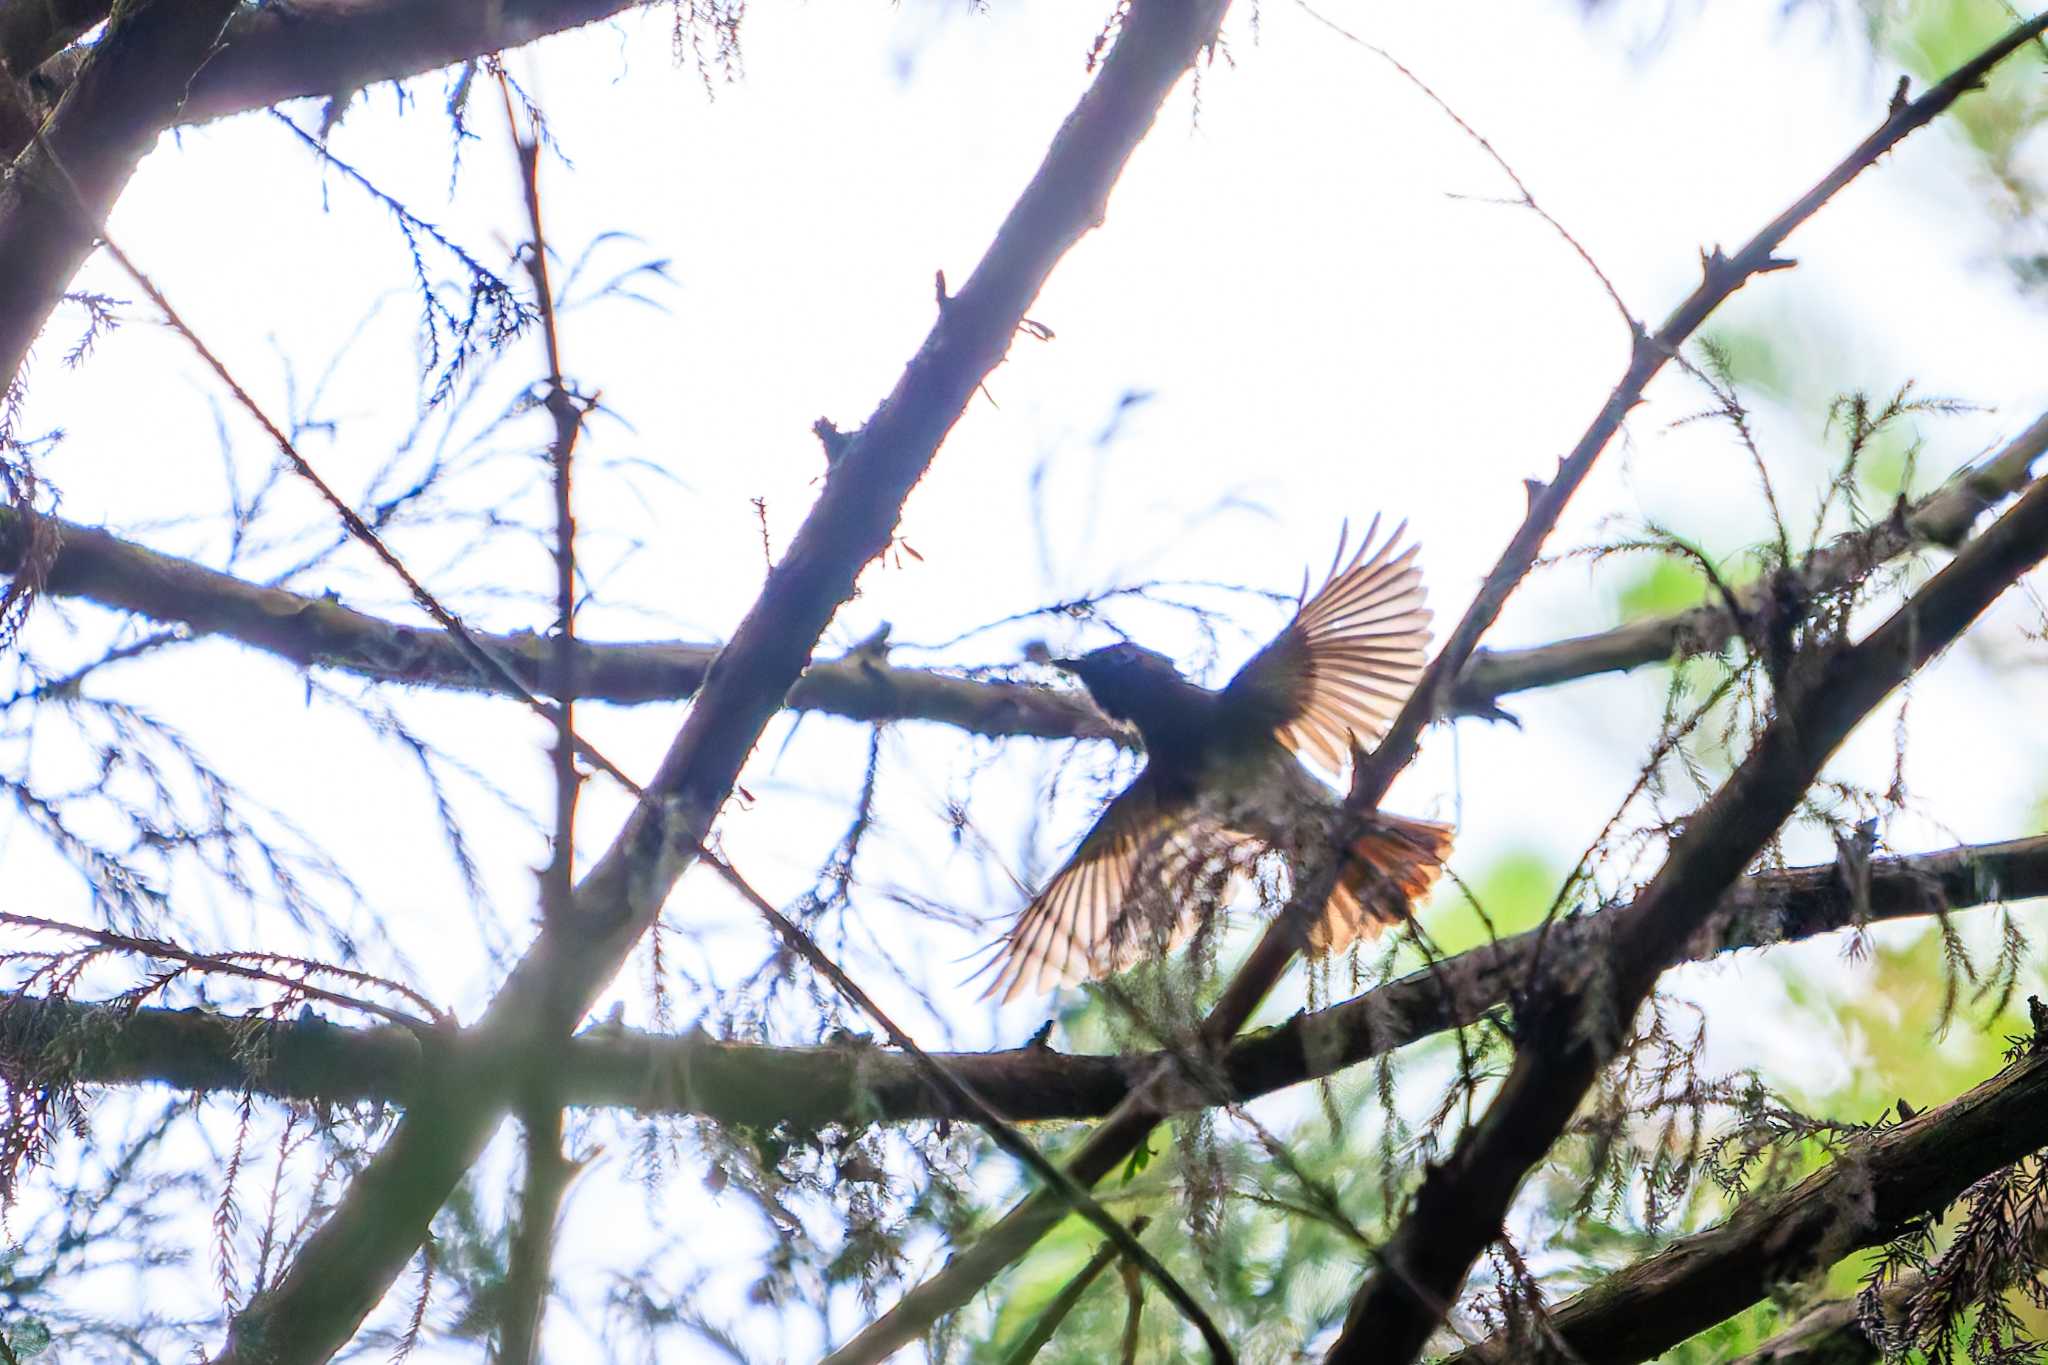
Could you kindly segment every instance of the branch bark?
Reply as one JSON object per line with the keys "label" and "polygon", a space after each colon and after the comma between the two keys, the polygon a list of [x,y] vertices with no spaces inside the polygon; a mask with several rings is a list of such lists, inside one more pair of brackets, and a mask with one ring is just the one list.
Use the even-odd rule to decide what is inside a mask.
{"label": "branch bark", "polygon": [[698,701],[619,836],[577,889],[575,913],[550,920],[477,1025],[452,1045],[475,1063],[412,1109],[276,1283],[235,1316],[222,1362],[323,1360],[344,1343],[404,1267],[434,1214],[502,1117],[524,1067],[558,1070],[566,1037],[625,959],[701,846],[764,726],[782,702],[863,567],[888,547],[902,504],[985,377],[1004,357],[1026,310],[1065,251],[1104,217],[1110,189],[1167,96],[1215,37],[1224,5],[1139,0],[1125,13],[1119,39],[961,292],[942,300],[939,319],[891,394],[840,448],[818,500],[754,605],[707,673]]}
{"label": "branch bark", "polygon": [[[1717,653],[1740,635],[1741,624],[1722,602],[1711,601],[1687,610],[1594,634],[1535,647],[1501,651],[1478,649],[1459,673],[1443,715],[1500,716],[1499,700],[1509,694],[1614,671],[1624,671],[1686,655]],[[1847,587],[1875,567],[1924,545],[1957,546],[1983,512],[2031,483],[2031,466],[2048,448],[2048,414],[2043,414],[1990,458],[1961,471],[1911,509],[1902,508],[1883,522],[1843,535],[1810,556],[1787,585],[1797,600],[1808,600]],[[1756,616],[1773,584],[1759,581],[1737,590],[1735,597],[1744,615]]]}
{"label": "branch bark", "polygon": [[18,77],[24,77],[109,15],[109,0],[0,0],[0,64]]}
{"label": "branch bark", "polygon": [[[134,170],[184,104],[194,75],[213,53],[235,0],[132,0],[109,27],[43,129],[43,138],[20,153],[0,187],[0,390],[17,380],[30,346],[97,239],[100,228]],[[22,83],[0,72],[0,107],[21,118]],[[82,200],[90,221],[81,219],[78,201]]]}
{"label": "branch bark", "polygon": [[[333,599],[265,586],[136,544],[104,530],[44,517],[36,529],[51,536],[41,590],[230,638],[303,667],[332,667],[384,682],[472,690],[493,686],[456,639],[443,629],[396,622],[346,607]],[[937,721],[989,736],[1130,740],[1079,693],[1013,683],[978,683],[932,671],[890,666],[879,647],[866,647],[809,667],[787,694],[786,705],[872,722],[912,719]],[[720,645],[688,642],[600,643],[579,639],[572,652],[578,698],[628,704],[688,698],[698,692]],[[557,652],[550,638],[529,632],[497,634],[470,631],[532,694],[553,695]],[[12,573],[20,564],[26,538],[18,513],[0,506],[0,572]]]}
{"label": "branch bark", "polygon": [[[2007,587],[2048,552],[2048,484],[2034,487],[1859,645],[1824,645],[1795,660],[1784,677],[1774,716],[1734,774],[1674,840],[1663,867],[1617,925],[1599,974],[1565,988],[1522,1018],[1515,1062],[1495,1099],[1442,1166],[1433,1168],[1357,1296],[1330,1360],[1404,1362],[1415,1359],[1483,1247],[1496,1237],[1522,1179],[1560,1135],[1663,965],[1704,922],[1727,889],[1794,809],[1824,763],[1849,733],[1891,690],[1952,641]],[[1896,109],[1880,130],[1801,202],[1816,206],[1910,129],[1923,125],[1983,78],[2001,59],[2048,28],[2047,14],[2020,25],[1917,101]],[[1741,253],[1768,256],[1798,217],[1787,214]]]}
{"label": "branch bark", "polygon": [[[252,8],[235,17],[221,50],[192,83],[189,100],[152,129],[202,122],[299,98],[347,98],[369,84],[409,77],[470,60],[617,15],[633,7],[637,0],[501,0],[486,5],[464,0],[295,0],[290,4]],[[21,76],[48,62],[41,74],[49,88],[62,92],[73,79],[74,53],[58,50],[109,15],[108,0],[13,0],[0,10],[0,59]],[[0,130],[0,155],[10,155],[23,144]]]}
{"label": "branch bark", "polygon": [[540,1358],[541,1327],[551,1294],[556,1232],[565,1195],[579,1168],[562,1150],[563,1127],[561,1107],[548,1101],[529,1104],[521,1115],[526,1159],[517,1222],[511,1237],[496,1346],[491,1358],[495,1365],[534,1365]]}
{"label": "branch bark", "polygon": [[[1371,811],[1417,752],[1422,731],[1440,713],[1453,685],[1508,597],[1526,576],[1568,502],[1652,379],[1714,310],[1752,277],[1790,266],[1775,253],[1792,231],[1905,136],[1932,121],[2006,55],[2037,33],[2026,24],[1920,99],[1902,106],[1816,185],[1730,257],[1717,250],[1702,256],[1703,279],[1653,335],[1636,326],[1627,369],[1549,484],[1531,484],[1529,513],[1375,751],[1357,764],[1348,801],[1353,811]],[[899,1303],[827,1358],[828,1365],[864,1365],[884,1358],[960,1307],[1060,1222],[1064,1210],[1041,1192],[1028,1196],[939,1272],[906,1293]],[[1250,954],[1201,1025],[1197,1048],[1218,1053],[1241,1028],[1306,943],[1308,925],[1329,894],[1341,852],[1360,831],[1354,826],[1333,840],[1329,875],[1307,878]],[[1135,1151],[1166,1111],[1147,1097],[1150,1085],[1122,1104],[1084,1141],[1069,1166],[1078,1181],[1098,1181]],[[1351,1338],[1351,1347],[1368,1350],[1369,1334]]]}
{"label": "branch bark", "polygon": [[[1862,1330],[1858,1303],[1854,1298],[1830,1300],[1817,1304],[1733,1365],[1880,1365],[1884,1350]],[[1884,1289],[1880,1297],[1888,1317],[1925,1283],[1918,1274],[1910,1274]]]}
{"label": "branch bark", "polygon": [[[79,598],[206,634],[222,635],[302,667],[332,667],[380,682],[482,691],[493,685],[456,640],[440,628],[397,622],[346,607],[334,599],[262,585],[124,539],[104,530],[46,517],[42,592]],[[1081,693],[1016,682],[976,682],[939,671],[888,664],[885,642],[877,641],[808,668],[784,699],[787,706],[873,723],[921,719],[986,736],[1135,742],[1128,731],[1108,720]],[[1529,648],[1475,651],[1453,686],[1444,716],[1501,716],[1500,701],[1510,694],[1724,649],[1740,632],[1727,607],[1714,602],[1612,630]],[[1989,458],[1963,470],[1913,508],[1831,542],[1802,565],[1795,588],[1803,599],[1840,589],[1870,569],[1920,547],[1957,545],[1981,513],[2029,484],[2031,464],[2048,448],[2048,413]],[[719,645],[684,641],[601,643],[578,638],[572,652],[578,697],[623,704],[687,699],[698,691]],[[551,696],[559,648],[550,638],[529,632],[472,633],[531,693]],[[26,540],[18,513],[0,506],[0,574],[18,569]],[[1755,583],[1736,593],[1745,611],[1755,611],[1765,586]]]}
{"label": "branch bark", "polygon": [[[0,1069],[100,1085],[159,1083],[184,1091],[222,1090],[346,1104],[370,1100],[412,1105],[454,1064],[437,1037],[390,1026],[351,1028],[310,1017],[295,1021],[0,994]],[[575,1036],[565,1052],[559,1095],[564,1104],[703,1116],[725,1122],[819,1129],[831,1124],[975,1118],[938,1092],[909,1057],[876,1045],[776,1047],[599,1027]],[[1834,863],[1753,876],[1735,890],[1709,928],[1685,946],[1688,959],[1801,940],[1844,928],[2048,895],[2048,834],[2031,838],[1872,861],[1867,901],[1859,906]],[[1539,930],[1480,947],[1332,1006],[1236,1039],[1222,1063],[1233,1100],[1244,1101],[1338,1071],[1479,1017],[1504,1004],[1534,957]],[[1088,1118],[1106,1115],[1167,1060],[1167,1054],[1075,1055],[1027,1047],[1003,1052],[934,1054],[941,1064],[1015,1121]],[[1550,947],[1568,957],[1600,951],[1616,911],[1558,924]],[[1189,1086],[1174,1096],[1177,1108],[1207,1106],[1214,1098]]]}
{"label": "branch bark", "polygon": [[[1802,1281],[1855,1252],[1890,1241],[1921,1219],[1939,1215],[1975,1181],[2048,1145],[2048,1056],[2037,1037],[2032,1053],[1990,1080],[1905,1122],[1857,1137],[1830,1164],[1780,1195],[1750,1202],[1719,1226],[1682,1238],[1645,1260],[1612,1274],[1550,1312],[1550,1323],[1581,1365],[1628,1365],[1649,1360],[1767,1296],[1775,1285]],[[1496,1338],[1451,1356],[1441,1365],[1506,1365],[1521,1353]],[[1757,1360],[1798,1359],[1797,1355],[1758,1353]],[[1830,1325],[1824,1318],[1804,1325],[1820,1331]]]}

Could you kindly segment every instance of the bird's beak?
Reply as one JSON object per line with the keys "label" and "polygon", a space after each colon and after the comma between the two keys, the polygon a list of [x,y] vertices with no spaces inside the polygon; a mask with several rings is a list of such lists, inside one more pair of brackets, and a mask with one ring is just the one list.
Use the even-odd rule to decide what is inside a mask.
{"label": "bird's beak", "polygon": [[1052,667],[1066,673],[1072,674],[1077,672],[1080,661],[1075,658],[1053,658],[1048,661]]}

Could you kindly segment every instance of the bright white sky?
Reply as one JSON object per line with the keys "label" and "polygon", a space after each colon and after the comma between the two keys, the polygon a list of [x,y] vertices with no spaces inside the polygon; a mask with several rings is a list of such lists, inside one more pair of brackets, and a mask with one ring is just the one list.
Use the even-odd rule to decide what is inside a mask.
{"label": "bright white sky", "polygon": [[[935,641],[1012,611],[1139,577],[1202,578],[1291,591],[1349,518],[1408,517],[1444,621],[1453,618],[1523,512],[1522,477],[1547,475],[1620,373],[1627,336],[1580,260],[1530,213],[1473,200],[1512,192],[1486,158],[1386,65],[1284,2],[1233,19],[1228,60],[1176,97],[1114,196],[1107,226],[1072,253],[1032,312],[1058,339],[1019,342],[911,500],[902,531],[921,558],[871,570],[830,636],[841,647],[889,620],[899,642]],[[569,257],[605,230],[640,239],[603,247],[598,277],[651,257],[672,262],[663,311],[609,303],[567,317],[568,366],[628,422],[594,431],[578,496],[594,562],[618,562],[580,628],[599,638],[722,637],[761,582],[760,497],[778,551],[807,511],[822,461],[810,422],[859,423],[891,385],[932,320],[932,271],[963,280],[1087,78],[1082,63],[1104,6],[755,5],[745,27],[745,77],[708,100],[694,73],[670,63],[665,9],[528,49],[513,60],[572,164],[544,163],[549,235]],[[1597,259],[1635,312],[1653,321],[1694,282],[1698,247],[1742,241],[1875,125],[1892,81],[1856,32],[1719,5],[1652,52],[1572,6],[1331,4],[1329,15],[1402,58],[1484,133]],[[267,116],[249,116],[167,141],[124,197],[112,231],[270,410],[309,415],[341,424],[305,451],[339,487],[358,490],[413,425],[417,382],[403,243],[388,218]],[[1720,320],[1772,333],[1815,393],[1917,382],[1992,410],[1923,426],[1929,468],[1942,473],[2026,425],[2045,401],[2036,315],[2014,297],[1961,142],[1940,127],[1915,139],[1792,240],[1802,268],[1751,284]],[[106,681],[143,697],[358,873],[427,991],[471,1016],[493,987],[412,769],[316,704],[288,668],[202,644]],[[272,457],[173,337],[133,324],[73,373],[55,363],[77,326],[67,315],[44,341],[26,426],[69,433],[45,466],[70,518],[125,528],[158,548],[223,563],[218,406],[246,487]],[[1609,680],[1521,701],[1522,730],[1466,724],[1435,736],[1392,804],[1462,822],[1459,865],[1469,877],[1513,849],[1569,863],[1625,789],[1657,711],[1653,686]],[[1012,861],[1055,753],[909,726],[888,742],[883,827],[862,872],[995,915],[1020,897],[964,852],[934,865],[941,801],[971,791],[978,823]],[[1915,691],[1915,792],[1963,839],[2009,838],[2039,795],[2041,675],[2000,671],[1966,648]],[[1668,376],[1586,488],[1556,550],[1654,518],[1729,553],[1762,534],[1752,472],[1722,431],[1665,424],[1701,406],[1699,390]],[[494,265],[523,228],[495,95],[479,100],[453,198],[440,78],[425,79],[402,116],[389,87],[370,92],[334,134],[335,151]],[[821,717],[773,728],[722,831],[731,856],[771,897],[797,895],[842,828],[867,741],[860,728]],[[666,1234],[715,1276],[702,1306],[722,1320],[751,1274],[696,1249],[759,1244],[756,1224],[682,1177],[645,1210],[626,1145],[616,1141],[573,1200],[559,1275],[584,1285]],[[859,973],[929,1043],[1015,1046],[1045,1015],[1036,1001],[994,1018],[956,985],[970,939],[872,903],[873,928],[911,975],[941,992],[939,1018],[878,969]],[[445,528],[397,538],[429,582],[490,628],[542,627],[548,568],[539,547],[510,540],[477,555]],[[427,695],[402,700],[413,724],[541,806],[541,727],[508,704]],[[670,908],[681,962],[729,981],[759,959],[764,930],[708,877],[692,876]],[[1531,643],[1613,623],[1612,572],[1561,565],[1515,600],[1492,643]],[[483,800],[468,828],[515,943],[526,935],[539,842]],[[1759,424],[1780,485],[1797,501],[1823,470],[1816,413],[1763,403]],[[584,710],[590,736],[632,770],[651,770],[682,709]],[[405,616],[398,589],[354,555],[295,586]],[[1706,1002],[1777,996],[1777,972],[1750,960],[1686,976]],[[1716,1021],[1717,1061],[1755,1064],[1770,1045],[1767,1010]],[[1277,608],[1242,599],[1212,682],[1279,624]],[[935,661],[1013,663],[1037,626],[979,637]],[[514,459],[454,486],[454,497],[491,502],[532,473]],[[460,427],[472,434],[539,365],[532,344]],[[1088,814],[1072,783],[1037,852],[1055,858]],[[583,854],[598,852],[624,807],[593,785]],[[807,1324],[788,1342],[757,1312],[748,1335],[767,1356],[811,1354]],[[592,1349],[572,1313],[551,1319],[560,1359]],[[1134,615],[1164,647],[1195,649],[1184,624]],[[503,452],[540,447],[531,418],[486,439]],[[1889,762],[1889,715],[1861,748],[1866,774]],[[1903,851],[1949,842],[1940,827],[1887,830]],[[1096,438],[1130,390],[1151,393],[1104,446]],[[270,947],[292,947],[268,922],[227,913]],[[623,984],[629,1020],[647,1019],[638,971]],[[100,261],[83,284],[134,296]],[[310,415],[304,395],[331,359],[336,370]],[[1050,567],[1035,527],[1033,486],[1041,486]],[[9,861],[36,857],[14,830]]]}

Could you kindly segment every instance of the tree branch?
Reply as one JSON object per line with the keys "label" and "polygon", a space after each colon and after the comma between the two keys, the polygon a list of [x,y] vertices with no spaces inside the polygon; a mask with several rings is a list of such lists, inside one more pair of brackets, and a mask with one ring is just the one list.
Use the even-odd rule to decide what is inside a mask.
{"label": "tree branch", "polygon": [[[44,517],[36,529],[52,538],[41,589],[237,640],[303,667],[334,667],[380,681],[468,690],[494,688],[459,642],[444,629],[395,622],[349,608],[330,598],[265,586],[127,541],[108,531]],[[1128,739],[1079,693],[1016,683],[979,683],[931,671],[890,666],[880,647],[865,647],[811,666],[788,693],[787,705],[866,721],[929,719],[990,736]],[[720,647],[711,643],[671,642],[597,643],[579,638],[573,650],[577,697],[626,704],[687,698],[696,693]],[[470,635],[498,658],[530,693],[552,695],[557,651],[552,639],[531,632],[492,634],[471,630]],[[19,568],[25,540],[20,516],[0,506],[0,573]]]}
{"label": "tree branch", "polygon": [[[109,16],[109,0],[0,0],[0,64],[20,78],[29,75],[42,63]],[[10,153],[26,142],[26,129],[21,143],[0,147]]]}
{"label": "tree branch", "polygon": [[[1770,1294],[1775,1285],[1801,1282],[1855,1252],[1890,1241],[1917,1221],[1936,1217],[1975,1181],[2048,1145],[2048,1057],[2038,1036],[2029,1055],[1972,1090],[1901,1123],[1852,1138],[1828,1165],[1784,1193],[1742,1205],[1725,1223],[1675,1241],[1653,1256],[1612,1274],[1550,1312],[1548,1322],[1581,1365],[1629,1365],[1654,1358]],[[1509,1343],[1492,1338],[1445,1360],[1441,1365],[1502,1365],[1521,1356]],[[1854,1316],[1836,1308],[1837,1330]],[[1762,1361],[1799,1358],[1758,1353]],[[1803,1326],[1825,1330],[1826,1318]]]}
{"label": "tree branch", "polygon": [[[233,19],[221,50],[192,83],[187,102],[152,128],[152,132],[176,122],[197,123],[298,98],[347,98],[367,85],[413,76],[532,42],[543,37],[611,17],[634,7],[635,0],[499,0],[485,5],[466,0],[294,0],[289,4],[247,9]],[[108,16],[108,0],[10,0],[0,11],[0,59],[21,76],[49,61],[40,75],[48,89],[61,92],[72,82],[75,49],[52,60],[62,46]],[[25,142],[25,131],[9,141],[7,127],[0,125],[0,155],[10,155]]]}
{"label": "tree branch", "polygon": [[[333,667],[378,681],[464,690],[493,688],[458,641],[439,628],[396,622],[351,609],[334,600],[255,583],[121,538],[105,530],[45,517],[37,529],[47,534],[43,590],[236,640],[302,667]],[[786,705],[867,722],[926,720],[990,737],[1135,741],[1076,691],[1019,682],[977,682],[939,671],[890,665],[883,640],[809,667],[787,695]],[[1596,634],[1520,649],[1475,651],[1452,690],[1445,716],[1501,716],[1500,699],[1514,693],[1720,650],[1738,635],[1740,623],[1717,601]],[[1799,571],[1797,589],[1806,598],[1840,589],[1881,563],[1927,545],[1955,546],[1982,512],[2029,484],[2031,464],[2048,448],[2048,413],[1993,455],[1961,471],[1909,511],[1840,537],[1815,553]],[[598,643],[579,638],[572,649],[578,697],[625,704],[686,699],[697,692],[719,645],[680,641]],[[533,694],[551,696],[559,645],[535,633],[488,634],[470,631]],[[0,506],[0,574],[18,569],[26,540],[18,513]],[[1753,612],[1766,586],[1756,583],[1737,592],[1738,605]]]}
{"label": "tree branch", "polygon": [[[182,107],[195,72],[210,57],[235,0],[132,0],[86,59],[37,142],[21,152],[0,187],[0,390],[18,379],[30,346],[97,239],[100,227],[137,165]],[[39,117],[19,109],[25,87],[10,75],[0,71],[0,106],[32,129]],[[91,219],[82,222],[68,177]]]}
{"label": "tree branch", "polygon": [[[1114,1243],[1105,1241],[1082,1268],[1062,1288],[1005,1360],[1004,1365],[1029,1365],[1049,1342],[1091,1285],[1117,1256],[1119,1250]],[[1141,1216],[1132,1221],[1132,1233],[1142,1233],[1150,1221],[1149,1217]]]}
{"label": "tree branch", "polygon": [[[1884,1351],[1862,1330],[1860,1306],[1854,1298],[1829,1300],[1814,1306],[1733,1365],[1880,1365]],[[1912,1296],[1924,1281],[1915,1273],[1887,1287],[1881,1297],[1887,1316]]]}
{"label": "tree branch", "polygon": [[[347,1028],[311,1016],[291,1021],[16,995],[0,995],[0,1070],[58,1074],[84,1084],[160,1083],[185,1091],[245,1091],[341,1104],[372,1100],[410,1105],[453,1063],[438,1035],[391,1027]],[[725,1122],[817,1129],[832,1124],[976,1117],[937,1092],[911,1058],[871,1043],[790,1048],[721,1041],[700,1033],[677,1037],[597,1026],[576,1036],[564,1054],[560,1096],[565,1104],[704,1116]],[[1859,906],[1834,863],[1748,877],[1728,899],[1708,930],[1685,945],[1689,961],[1736,949],[1794,942],[1849,927],[2048,895],[2048,834],[2031,838],[1871,861],[1867,902]],[[1468,1024],[1505,1003],[1533,959],[1541,930],[1480,947],[1327,1008],[1236,1039],[1221,1065],[1233,1100],[1243,1101],[1333,1073],[1452,1027]],[[1106,1115],[1167,1060],[1167,1054],[1075,1055],[1027,1046],[997,1053],[934,1053],[936,1060],[1016,1122]],[[1600,950],[1617,912],[1604,912],[1554,926],[1551,950],[1574,957]],[[1206,1107],[1215,1098],[1188,1086],[1176,1095],[1177,1107]]]}
{"label": "tree branch", "polygon": [[[1413,1203],[1356,1298],[1330,1360],[1405,1362],[1416,1357],[1481,1250],[1496,1237],[1522,1178],[1559,1137],[1665,963],[1697,931],[1733,882],[1795,808],[1825,762],[1847,735],[1891,690],[1952,641],[2007,587],[2048,552],[2048,485],[2039,483],[1859,645],[1822,644],[1797,657],[1781,682],[1775,714],[1735,773],[1678,834],[1658,874],[1615,926],[1612,952],[1574,965],[1604,974],[1562,988],[1521,1016],[1515,1063],[1480,1122],[1464,1133],[1447,1162],[1428,1171]],[[1910,129],[1924,124],[1983,78],[2000,59],[2048,28],[2048,14],[2019,26],[1921,98],[1896,109],[1883,127],[1800,203],[1814,207]],[[1772,224],[1736,259],[1766,258],[1799,217],[1787,214]]]}
{"label": "tree branch", "polygon": [[[1731,258],[1717,249],[1702,258],[1703,279],[1653,335],[1637,327],[1626,372],[1548,485],[1531,484],[1529,513],[1377,748],[1356,765],[1348,805],[1359,812],[1373,810],[1417,751],[1422,730],[1436,717],[1481,637],[1530,568],[1567,503],[1651,380],[1713,311],[1752,277],[1789,266],[1774,253],[1792,231],[1897,142],[1938,115],[2003,57],[2034,35],[2026,25],[1918,100],[1902,106],[1816,186],[1765,227]],[[906,1293],[896,1305],[828,1358],[828,1365],[865,1365],[885,1358],[971,1298],[1057,1224],[1065,1211],[1041,1192],[1028,1196],[940,1271]],[[1199,1048],[1220,1052],[1264,999],[1306,942],[1308,927],[1333,887],[1340,856],[1360,830],[1352,826],[1333,840],[1326,874],[1306,878],[1225,989],[1200,1028]],[[1140,1146],[1165,1112],[1147,1098],[1146,1088],[1136,1092],[1093,1132],[1073,1157],[1069,1168],[1083,1183],[1101,1179]]]}
{"label": "tree branch", "polygon": [[538,1361],[542,1322],[551,1293],[556,1231],[565,1195],[580,1167],[563,1153],[563,1111],[557,1103],[538,1101],[527,1105],[521,1116],[526,1160],[517,1222],[510,1243],[495,1352],[489,1357],[497,1365],[534,1365]]}
{"label": "tree branch", "polygon": [[[1688,610],[1594,634],[1535,647],[1501,651],[1478,649],[1458,674],[1444,716],[1499,716],[1499,698],[1511,693],[1667,661],[1676,656],[1717,653],[1740,634],[1741,624],[1723,602],[1713,600]],[[1990,457],[1962,470],[1919,503],[1869,527],[1847,533],[1811,555],[1788,584],[1798,600],[1809,600],[1847,587],[1879,565],[1925,545],[1956,546],[1983,512],[2030,484],[2032,464],[2048,449],[2048,412]],[[1752,583],[1736,591],[1736,603],[1745,615],[1755,616],[1775,582]]]}
{"label": "tree branch", "polygon": [[1127,10],[1117,42],[982,260],[958,294],[942,300],[940,317],[893,392],[840,448],[817,502],[754,605],[709,669],[696,705],[618,837],[577,889],[575,913],[549,921],[477,1025],[455,1043],[475,1063],[412,1109],[276,1283],[237,1314],[221,1361],[323,1360],[345,1342],[407,1262],[434,1214],[505,1112],[520,1067],[556,1067],[566,1035],[615,973],[699,850],[750,752],[865,565],[888,548],[905,497],[987,375],[1005,356],[1026,310],[1065,251],[1104,217],[1109,191],[1168,94],[1215,36],[1224,6],[1140,0]]}

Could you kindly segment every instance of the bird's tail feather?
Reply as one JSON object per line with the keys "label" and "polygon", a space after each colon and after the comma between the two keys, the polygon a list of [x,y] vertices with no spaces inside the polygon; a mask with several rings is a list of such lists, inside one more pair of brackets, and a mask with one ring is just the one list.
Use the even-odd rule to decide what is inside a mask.
{"label": "bird's tail feather", "polygon": [[1373,826],[1350,845],[1346,866],[1320,920],[1310,930],[1310,951],[1317,955],[1343,950],[1358,940],[1372,938],[1389,925],[1400,923],[1425,896],[1441,872],[1453,846],[1454,828],[1446,824],[1380,813],[1373,816]]}

